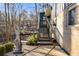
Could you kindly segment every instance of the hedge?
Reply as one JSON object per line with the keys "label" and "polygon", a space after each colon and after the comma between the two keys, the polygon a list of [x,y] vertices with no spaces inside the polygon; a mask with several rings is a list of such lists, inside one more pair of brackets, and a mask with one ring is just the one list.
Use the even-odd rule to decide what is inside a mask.
{"label": "hedge", "polygon": [[14,47],[14,44],[11,42],[7,42],[9,43],[1,44],[0,47],[0,56],[3,56],[4,54],[12,51]]}
{"label": "hedge", "polygon": [[5,51],[5,46],[4,45],[0,45],[0,56],[4,55]]}
{"label": "hedge", "polygon": [[5,51],[6,53],[12,51],[14,47],[14,44],[11,42],[9,42],[5,44]]}

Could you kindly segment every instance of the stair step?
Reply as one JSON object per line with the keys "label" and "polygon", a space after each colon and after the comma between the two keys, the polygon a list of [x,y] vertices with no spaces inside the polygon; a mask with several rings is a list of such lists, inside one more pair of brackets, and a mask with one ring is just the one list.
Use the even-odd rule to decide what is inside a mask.
{"label": "stair step", "polygon": [[40,37],[48,37],[48,34],[40,33]]}
{"label": "stair step", "polygon": [[46,39],[48,40],[42,39],[37,40],[40,41],[52,41],[48,39]]}
{"label": "stair step", "polygon": [[44,36],[45,34],[48,35],[48,32],[46,31],[40,31],[40,33],[43,33]]}
{"label": "stair step", "polygon": [[40,35],[40,37],[44,38],[48,38],[48,36],[43,35],[45,36]]}
{"label": "stair step", "polygon": [[47,28],[47,25],[40,25],[41,28]]}
{"label": "stair step", "polygon": [[41,37],[38,39],[43,40],[51,40],[47,37]]}
{"label": "stair step", "polygon": [[49,39],[49,37],[43,37],[45,36],[38,38],[40,39]]}
{"label": "stair step", "polygon": [[40,28],[40,32],[46,32],[47,33],[48,32],[47,28]]}
{"label": "stair step", "polygon": [[38,41],[37,44],[42,45],[52,45],[52,42],[50,41]]}

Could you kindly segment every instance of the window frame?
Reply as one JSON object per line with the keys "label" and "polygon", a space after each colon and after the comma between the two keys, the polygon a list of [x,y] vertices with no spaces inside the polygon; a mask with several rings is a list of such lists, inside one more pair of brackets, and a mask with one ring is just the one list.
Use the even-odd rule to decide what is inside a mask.
{"label": "window frame", "polygon": [[[75,25],[75,19],[76,21],[75,16],[73,18],[72,13],[73,11],[75,14],[76,7],[68,11],[68,25],[73,26],[71,25]],[[74,20],[71,20],[72,19]],[[71,21],[72,21],[72,22],[71,23]]]}

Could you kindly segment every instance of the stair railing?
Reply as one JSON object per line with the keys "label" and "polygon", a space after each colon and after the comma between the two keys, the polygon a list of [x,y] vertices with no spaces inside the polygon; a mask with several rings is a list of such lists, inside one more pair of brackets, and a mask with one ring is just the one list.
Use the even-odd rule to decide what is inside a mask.
{"label": "stair railing", "polygon": [[[50,32],[55,32],[54,31],[54,27],[53,29],[52,25],[48,19],[47,17],[46,19],[47,23],[47,27],[50,28]],[[51,34],[52,33],[50,33],[50,34]]]}

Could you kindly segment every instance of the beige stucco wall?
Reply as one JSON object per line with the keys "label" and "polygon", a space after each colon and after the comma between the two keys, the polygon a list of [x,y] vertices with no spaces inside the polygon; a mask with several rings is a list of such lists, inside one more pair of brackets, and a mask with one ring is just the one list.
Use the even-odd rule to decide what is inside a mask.
{"label": "beige stucco wall", "polygon": [[[66,51],[70,53],[71,51],[71,28],[67,27],[67,16],[65,12],[61,12],[57,17],[57,27],[60,33],[61,34],[57,33],[58,37],[57,36],[57,41]],[[57,31],[56,30],[56,32],[57,32]]]}
{"label": "beige stucco wall", "polygon": [[[68,9],[62,12],[56,17],[57,21],[57,27],[60,33],[58,37],[58,32],[57,35],[57,41],[67,52],[71,55],[78,55],[79,57],[79,26],[71,25],[73,26],[68,25],[68,12],[69,10]],[[78,15],[76,18],[79,20],[79,19]],[[77,13],[79,14],[78,10]],[[79,8],[76,9],[79,10]],[[56,30],[56,32],[57,32],[57,31]],[[61,35],[60,36],[60,34],[61,34]]]}
{"label": "beige stucco wall", "polygon": [[79,26],[75,26],[70,28],[72,29],[71,32],[72,32],[71,35],[72,44],[71,49],[71,55],[76,55],[77,56],[78,55],[79,57]]}

